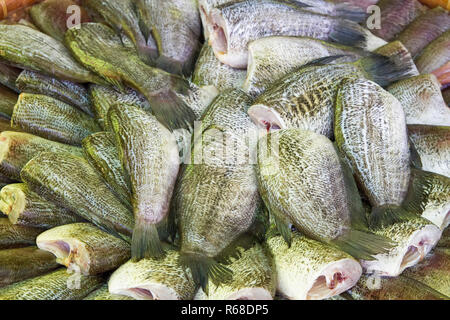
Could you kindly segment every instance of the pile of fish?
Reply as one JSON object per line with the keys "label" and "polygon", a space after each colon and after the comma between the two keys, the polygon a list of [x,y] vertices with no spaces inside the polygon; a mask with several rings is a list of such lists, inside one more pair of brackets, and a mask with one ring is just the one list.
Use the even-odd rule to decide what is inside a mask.
{"label": "pile of fish", "polygon": [[[414,0],[351,1],[311,0],[44,0],[24,9],[20,19],[6,18],[0,24],[0,300],[41,299],[85,299],[89,300],[158,299],[450,299],[450,216],[450,13],[441,7],[429,8]],[[376,4],[382,12],[379,28],[368,28],[370,6]]]}

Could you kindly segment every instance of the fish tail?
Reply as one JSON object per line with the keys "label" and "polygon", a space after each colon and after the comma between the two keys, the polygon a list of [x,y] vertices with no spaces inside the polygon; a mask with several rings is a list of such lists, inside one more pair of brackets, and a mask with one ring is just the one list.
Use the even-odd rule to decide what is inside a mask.
{"label": "fish tail", "polygon": [[411,65],[411,60],[405,52],[401,52],[396,55],[389,57],[377,54],[374,54],[367,57],[363,58],[357,62],[368,78],[383,87],[400,80],[411,77],[415,75],[414,70]]}
{"label": "fish tail", "polygon": [[349,4],[350,3],[337,3],[335,9],[335,15],[336,17],[344,19],[353,21],[358,23],[362,22],[367,18],[367,14],[363,8]]}
{"label": "fish tail", "polygon": [[182,62],[176,60],[166,56],[160,55],[156,60],[156,65],[160,68],[164,70],[173,74],[183,75],[183,66]]}
{"label": "fish tail", "polygon": [[233,273],[230,269],[224,266],[216,261],[212,258],[201,254],[189,252],[180,252],[179,264],[185,268],[189,268],[191,272],[193,279],[196,284],[201,286],[204,292],[207,293],[207,289],[208,279],[209,279],[216,285],[230,281],[232,279]]}
{"label": "fish tail", "polygon": [[164,252],[163,247],[161,242],[156,224],[151,224],[142,220],[137,220],[133,231],[131,245],[131,251],[132,259],[136,261],[145,258],[159,258],[163,256]]}
{"label": "fish tail", "polygon": [[395,223],[406,221],[410,220],[417,217],[415,213],[408,210],[402,206],[394,205],[382,205],[384,206],[374,207],[369,217],[369,227],[372,229],[377,229],[381,228],[386,227]]}
{"label": "fish tail", "polygon": [[356,230],[352,229],[347,233],[345,235],[331,241],[330,243],[338,248],[343,251],[346,252],[357,259],[374,260],[373,256],[379,254],[388,252],[390,248],[392,248],[394,244],[391,240],[382,236],[374,234],[370,232]]}
{"label": "fish tail", "polygon": [[357,47],[360,48],[366,48],[367,44],[367,34],[364,29],[359,25],[351,21],[345,20],[336,20],[337,22],[329,36],[330,40],[344,45]]}

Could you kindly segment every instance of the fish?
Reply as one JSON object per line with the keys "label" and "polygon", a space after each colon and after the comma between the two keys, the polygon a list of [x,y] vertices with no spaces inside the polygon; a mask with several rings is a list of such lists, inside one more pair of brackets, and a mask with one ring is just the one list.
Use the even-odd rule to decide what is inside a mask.
{"label": "fish", "polygon": [[88,91],[82,84],[76,83],[69,81],[56,79],[37,72],[23,70],[16,80],[16,85],[20,92],[45,95],[61,101],[76,107],[90,116],[94,116]]}
{"label": "fish", "polygon": [[119,151],[119,156],[123,166],[130,178],[132,195],[131,202],[135,219],[135,226],[133,230],[132,245],[132,258],[137,260],[150,257],[159,257],[163,256],[163,250],[158,232],[158,226],[163,225],[168,213],[171,197],[180,166],[179,151],[174,135],[151,115],[133,106],[123,105],[113,105],[108,112],[108,119],[115,138],[115,143]]}
{"label": "fish", "polygon": [[450,248],[450,228],[447,228],[443,230],[441,238],[436,246],[439,248]]}
{"label": "fish", "polygon": [[255,242],[249,249],[239,248],[239,257],[232,258],[227,267],[233,271],[233,278],[231,282],[222,284],[215,286],[210,280],[207,287],[207,294],[200,288],[196,294],[194,300],[272,300],[275,295],[276,287],[275,267],[271,257],[267,249],[263,248],[261,244]]}
{"label": "fish", "polygon": [[421,217],[415,217],[408,220],[393,223],[393,224],[378,228],[373,230],[376,234],[390,239],[397,244],[386,253],[382,253],[375,255],[375,259],[370,261],[363,259],[360,261],[365,273],[383,276],[395,277],[401,274],[405,269],[413,266],[422,261],[437,243],[441,236],[441,230],[431,222]]}
{"label": "fish", "polygon": [[130,256],[130,245],[125,241],[115,237],[101,230],[90,223],[73,223],[52,228],[41,233],[36,239],[37,246],[42,250],[48,251],[56,257],[56,262],[67,267],[70,270],[86,275],[95,275],[113,270],[129,260]]}
{"label": "fish", "polygon": [[[296,128],[313,131],[331,138],[335,135],[333,127],[334,119],[334,106],[338,90],[344,80],[351,78],[368,78],[384,86],[409,76],[409,68],[397,67],[392,59],[382,56],[369,56],[355,62],[330,65],[312,62],[283,77],[274,83],[263,93],[257,97],[248,111],[251,118],[259,127],[268,130],[272,130],[291,128]],[[329,57],[319,60],[323,62],[333,61],[336,57]]]}
{"label": "fish", "polygon": [[0,288],[20,281],[47,273],[57,268],[58,266],[53,255],[34,246],[29,247],[1,250],[0,251]]}
{"label": "fish", "polygon": [[366,9],[365,11],[360,7],[350,3],[336,3],[332,1],[324,0],[286,0],[289,2],[300,5],[303,10],[315,13],[353,21],[360,23],[364,22],[367,17]]}
{"label": "fish", "polygon": [[416,280],[436,290],[450,298],[450,249],[439,248],[435,248],[431,254],[424,260],[420,263],[413,267],[406,269],[402,275],[405,277]]}
{"label": "fish", "polygon": [[199,54],[199,56],[196,62],[192,77],[192,82],[201,87],[206,86],[214,86],[217,90],[222,91],[229,89],[237,89],[242,87],[247,74],[245,70],[236,69],[222,63],[215,56],[211,46],[205,42]]}
{"label": "fish", "polygon": [[10,125],[10,119],[1,118],[0,116],[0,132],[7,131],[16,131]]}
{"label": "fish", "polygon": [[[29,13],[30,17],[34,25],[38,27],[43,32],[61,42],[63,42],[65,32],[66,32],[71,24],[76,27],[80,25],[74,23],[76,22],[83,23],[91,21],[91,20],[85,8],[79,5],[79,1],[67,0],[46,0],[31,7],[30,6]],[[71,20],[72,16],[76,12],[78,20]],[[70,10],[76,6],[77,10]]]}
{"label": "fish", "polygon": [[444,89],[442,92],[443,97],[445,102],[446,102],[447,106],[449,106],[450,108],[450,88],[446,88],[448,89]]}
{"label": "fish", "polygon": [[[0,25],[0,60],[14,66],[40,72],[53,77],[80,83],[91,82],[104,85],[104,81],[93,73],[86,69],[77,62],[63,44],[55,39],[43,33],[28,27],[20,25]],[[27,48],[27,50],[22,49]]]}
{"label": "fish", "polygon": [[[424,218],[432,222],[442,230],[444,230],[450,223],[450,179],[449,177],[434,173],[421,170],[416,168],[411,168],[410,189],[408,192],[408,196],[413,198],[405,200],[410,204],[410,210],[415,210]],[[424,194],[424,197],[415,197],[414,194]],[[424,186],[422,183],[423,181],[428,181]]]}
{"label": "fish", "polygon": [[352,4],[352,5],[360,7],[367,11],[367,8],[378,3],[380,1],[378,0],[332,0],[332,2],[337,3],[345,3]]}
{"label": "fish", "polygon": [[0,133],[0,145],[2,151],[0,155],[0,173],[14,180],[20,181],[20,173],[24,165],[36,155],[41,152],[46,151],[58,153],[69,153],[78,156],[83,156],[83,152],[81,148],[45,139],[25,132],[4,131]]}
{"label": "fish", "polygon": [[105,284],[85,297],[83,300],[136,300],[132,298],[127,296],[114,294],[109,293],[108,285],[106,284]]}
{"label": "fish", "polygon": [[66,34],[65,43],[77,59],[88,68],[101,75],[106,81],[120,89],[126,84],[141,92],[148,100],[154,114],[158,120],[171,130],[182,128],[189,129],[195,120],[195,114],[185,100],[191,93],[192,83],[178,76],[170,74],[160,69],[151,67],[142,62],[135,52],[129,48],[123,46],[119,36],[110,28],[105,25],[97,23],[82,24],[80,29],[71,28]]}
{"label": "fish", "polygon": [[115,144],[115,138],[113,132],[97,132],[83,139],[82,143],[85,156],[91,165],[99,171],[110,188],[116,195],[120,199],[123,204],[131,208],[131,184],[130,177],[123,168],[121,161],[119,157],[119,152]]}
{"label": "fish", "polygon": [[355,286],[348,291],[350,297],[355,300],[448,300],[448,297],[429,287],[417,281],[401,276],[393,278],[383,277],[376,277],[368,275],[364,275]]}
{"label": "fish", "polygon": [[[366,29],[351,21],[339,19],[332,17],[316,14],[299,9],[299,5],[289,2],[281,2],[269,0],[262,0],[258,1],[243,1],[212,9],[210,13],[210,19],[207,19],[207,26],[211,31],[209,38],[209,42],[212,47],[217,58],[223,63],[235,68],[247,68],[248,54],[247,46],[251,41],[268,36],[296,36],[311,37],[321,40],[333,41],[344,45],[353,46],[373,50],[385,44],[386,42],[374,36]],[[269,25],[265,19],[267,15],[271,16],[272,21]]]}
{"label": "fish", "polygon": [[62,154],[47,152],[42,152],[33,158],[22,168],[21,175],[22,180],[27,183],[30,189],[49,200],[66,208],[86,220],[118,237],[128,241],[134,226],[133,214],[125,207],[106,185],[100,175],[84,158],[69,154]]}
{"label": "fish", "polygon": [[353,62],[369,54],[360,49],[345,46],[311,38],[303,37],[279,36],[272,36],[258,39],[249,43],[248,48],[248,58],[247,75],[243,88],[250,95],[256,97],[265,91],[273,83],[284,76],[296,70],[300,67],[317,59],[332,56],[342,55],[342,57],[331,62],[336,63]]}
{"label": "fish", "polygon": [[210,13],[213,8],[230,4],[241,1],[239,0],[198,0],[198,9],[200,14],[201,22],[202,22],[204,38],[207,40],[209,39],[209,35],[211,32],[211,30],[209,30],[209,26],[207,22],[210,17]]}
{"label": "fish", "polygon": [[437,70],[447,64],[450,59],[450,30],[445,32],[429,44],[425,48],[415,60],[418,69],[422,74],[435,72]]}
{"label": "fish", "polygon": [[4,218],[0,217],[0,250],[14,248],[24,247],[28,246],[35,245],[35,240],[38,235],[44,231],[44,229],[40,228],[26,226],[20,225],[14,225],[9,222],[8,218]]}
{"label": "fish", "polygon": [[118,268],[111,276],[108,282],[108,286],[110,294],[115,294],[127,296],[139,300],[191,300],[194,296],[196,287],[191,275],[187,272],[178,264],[179,252],[170,247],[166,249],[166,254],[162,259],[147,258],[136,261],[130,260]]}
{"label": "fish", "polygon": [[428,171],[450,177],[450,126],[411,125],[408,125],[408,132],[410,140],[417,151],[420,157],[422,164],[422,170]]}
{"label": "fish", "polygon": [[108,24],[118,32],[124,32],[134,45],[141,59],[148,64],[153,64],[158,54],[158,50],[154,40],[151,36],[148,42],[143,32],[141,31],[139,23],[140,18],[138,13],[136,1],[128,0],[111,0],[107,1],[97,0],[83,0],[82,3],[88,10],[91,10],[102,16]]}
{"label": "fish", "polygon": [[156,66],[171,73],[182,74],[189,76],[193,69],[196,57],[200,48],[201,22],[196,0],[167,0],[163,1],[153,0],[138,0],[137,5],[141,13],[141,18],[144,24],[150,32],[157,45],[159,55],[156,61]]}
{"label": "fish", "polygon": [[19,93],[19,91],[15,83],[17,78],[20,74],[22,70],[18,68],[12,67],[4,63],[0,63],[0,84],[7,87],[12,90],[18,93]]}
{"label": "fish", "polygon": [[92,117],[77,108],[74,107],[61,101],[45,95],[21,93],[14,108],[11,123],[12,127],[51,140],[71,145],[80,146],[83,139],[89,135],[95,132],[101,131],[101,129]]}
{"label": "fish", "polygon": [[[17,182],[4,175],[0,173],[0,188],[2,188],[7,185],[10,184]],[[1,217],[1,213],[0,215]]]}
{"label": "fish", "polygon": [[190,155],[185,163],[178,179],[173,196],[173,211],[177,220],[180,239],[180,264],[185,267],[189,267],[192,272],[195,283],[201,285],[204,290],[209,278],[215,285],[230,280],[233,272],[214,259],[238,238],[249,230],[255,221],[261,202],[257,188],[257,183],[252,156],[254,147],[245,141],[257,135],[257,130],[246,113],[252,99],[241,90],[235,89],[221,92],[211,104],[201,118],[202,123],[194,139]]}
{"label": "fish", "polygon": [[0,117],[7,119],[10,119],[12,115],[14,107],[18,99],[18,97],[17,93],[4,86],[0,85]]}
{"label": "fish", "polygon": [[449,87],[450,81],[450,62],[447,62],[442,66],[432,72],[438,79],[442,86],[442,88],[446,88]]}
{"label": "fish", "polygon": [[409,69],[409,73],[410,77],[414,76],[418,76],[420,74],[414,62],[413,58],[407,48],[399,41],[392,41],[374,51],[376,53],[392,58],[394,63],[399,66],[403,66],[405,69]]}
{"label": "fish", "polygon": [[117,103],[122,104],[134,105],[142,109],[147,112],[152,113],[150,104],[146,98],[142,94],[135,90],[127,87],[124,92],[120,92],[110,87],[92,84],[89,87],[89,92],[95,115],[96,120],[103,130],[108,130],[107,112],[112,105]]}
{"label": "fish", "polygon": [[405,113],[407,124],[442,125],[445,126],[450,126],[450,110],[444,100],[440,88],[441,86],[437,78],[432,74],[421,75],[402,80],[390,85],[387,89],[391,94],[397,98],[402,105]]}
{"label": "fish", "polygon": [[374,28],[371,32],[375,35],[387,41],[391,41],[415,19],[428,10],[427,7],[423,5],[417,0],[380,0],[376,5],[380,8],[380,17],[381,19],[379,28]]}
{"label": "fish", "polygon": [[270,253],[274,262],[276,271],[277,291],[284,297],[291,300],[320,300],[330,298],[344,292],[355,285],[362,273],[362,269],[359,263],[351,256],[344,252],[332,247],[306,237],[297,232],[293,232],[292,237],[292,241],[290,246],[286,243],[281,235],[277,233],[274,227],[268,233],[265,246]]}
{"label": "fish", "polygon": [[100,287],[104,281],[101,276],[87,276],[68,273],[65,268],[61,268],[48,274],[25,280],[0,289],[0,300],[81,300],[91,292]]}
{"label": "fish", "polygon": [[404,201],[407,196],[410,178],[410,162],[411,158],[404,110],[402,105],[394,96],[372,81],[364,79],[352,79],[343,83],[337,95],[335,117],[335,134],[337,145],[345,160],[352,170],[358,184],[370,202],[372,209],[369,219],[369,225],[373,228],[415,217],[410,211],[404,209]]}
{"label": "fish", "polygon": [[82,219],[67,209],[59,206],[49,201],[30,190],[26,183],[13,183],[2,188],[0,192],[0,210],[8,216],[9,221],[13,224],[39,228],[48,229],[61,225],[73,223],[82,221]]}
{"label": "fish", "polygon": [[450,16],[447,10],[440,7],[435,8],[427,11],[419,16],[406,27],[401,33],[397,35],[396,40],[401,41],[409,51],[413,57],[415,57],[422,52],[423,49],[430,43],[442,34],[450,29]]}
{"label": "fish", "polygon": [[315,132],[298,129],[283,129],[271,132],[259,139],[258,144],[257,176],[260,194],[272,217],[279,231],[288,245],[292,243],[292,232],[288,225],[292,225],[299,231],[310,238],[338,248],[359,259],[364,258],[371,259],[375,255],[387,251],[391,245],[388,240],[370,232],[366,224],[364,211],[355,182],[352,177],[350,169],[346,167],[335,146],[328,138]]}

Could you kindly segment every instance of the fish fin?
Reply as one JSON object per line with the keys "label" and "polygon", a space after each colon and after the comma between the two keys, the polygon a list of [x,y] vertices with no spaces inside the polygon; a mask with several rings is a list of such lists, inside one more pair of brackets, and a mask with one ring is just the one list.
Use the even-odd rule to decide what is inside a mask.
{"label": "fish fin", "polygon": [[372,208],[372,211],[369,217],[369,227],[372,229],[377,229],[381,228],[386,227],[395,223],[409,220],[417,217],[417,215],[401,206],[393,205],[385,205],[381,206]]}
{"label": "fish fin", "polygon": [[421,158],[414,144],[411,140],[410,137],[409,139],[410,159],[411,166],[416,168],[421,169],[423,165],[422,164]]}
{"label": "fish fin", "polygon": [[279,232],[287,243],[289,247],[291,246],[292,238],[292,232],[288,222],[286,218],[275,209],[269,209],[270,213],[274,220],[276,226]]}
{"label": "fish fin", "polygon": [[337,22],[330,34],[329,39],[333,41],[344,45],[356,47],[361,48],[365,48],[367,44],[368,39],[366,38],[368,37],[363,27],[354,22],[346,20],[336,20]]}
{"label": "fish fin", "polygon": [[233,262],[233,259],[239,259],[242,255],[242,251],[248,250],[256,244],[258,240],[251,232],[247,232],[242,234],[229,245],[224,249],[222,250],[220,254],[215,257],[216,261],[223,264],[229,264]]}
{"label": "fish fin", "polygon": [[161,55],[156,59],[155,63],[157,67],[166,71],[174,74],[181,75],[183,74],[183,63],[179,61],[173,59],[169,57],[166,57],[162,55]]}
{"label": "fish fin", "polygon": [[335,8],[335,17],[339,18],[353,21],[359,23],[365,21],[368,15],[364,9],[360,7],[352,5],[348,3],[337,3]]}
{"label": "fish fin", "polygon": [[[312,7],[312,6],[308,4],[303,2],[300,0],[283,0],[287,3],[294,7],[296,7],[300,9],[305,8]],[[283,2],[282,0],[281,2]]]}
{"label": "fish fin", "polygon": [[314,66],[321,66],[329,64],[341,58],[347,56],[345,55],[332,55],[334,56],[329,56],[315,59],[300,67],[300,69],[307,67]]}
{"label": "fish fin", "polygon": [[332,241],[329,243],[337,247],[341,250],[349,254],[357,259],[374,260],[373,256],[382,253],[387,253],[395,244],[389,239],[379,235],[369,232],[362,231],[351,229],[348,233]]}
{"label": "fish fin", "polygon": [[380,86],[385,87],[394,82],[414,76],[414,74],[409,66],[410,62],[409,59],[405,59],[403,53],[398,53],[400,54],[389,57],[378,54],[373,54],[358,60],[355,64],[359,65],[369,79],[379,84]]}
{"label": "fish fin", "polygon": [[136,261],[145,258],[159,258],[163,256],[164,252],[156,224],[149,224],[144,221],[140,220],[136,220],[135,225],[132,236],[131,251],[132,259]]}
{"label": "fish fin", "polygon": [[190,269],[193,279],[196,284],[201,286],[204,292],[207,293],[208,278],[215,284],[218,285],[229,281],[232,279],[233,273],[230,269],[222,265],[216,261],[212,258],[201,254],[193,253],[180,252],[179,261],[180,265],[185,268],[187,267]]}

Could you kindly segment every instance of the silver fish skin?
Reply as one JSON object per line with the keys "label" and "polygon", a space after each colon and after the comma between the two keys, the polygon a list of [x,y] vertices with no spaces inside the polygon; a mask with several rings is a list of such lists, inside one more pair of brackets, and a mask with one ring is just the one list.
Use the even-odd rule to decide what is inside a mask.
{"label": "silver fish skin", "polygon": [[[384,41],[374,36],[367,30],[353,22],[316,14],[299,9],[295,4],[268,0],[243,1],[212,9],[208,22],[208,27],[214,31],[210,34],[209,41],[218,59],[222,62],[236,68],[246,68],[248,56],[247,46],[249,42],[266,36],[303,36],[336,42],[346,45],[350,45],[372,50],[384,45]],[[267,23],[267,14],[271,15],[271,22]]]}
{"label": "silver fish skin", "polygon": [[399,81],[389,86],[387,90],[397,98],[404,108],[407,124],[441,125],[446,126],[450,126],[450,110],[444,100],[441,91],[441,85],[434,74],[425,74],[419,76],[413,77]]}
{"label": "silver fish skin", "polygon": [[360,7],[350,3],[336,3],[332,1],[326,0],[286,0],[289,2],[296,3],[302,6],[303,10],[311,12],[334,17],[342,19],[345,19],[357,22],[363,22],[367,15],[366,10]]}
{"label": "silver fish skin", "polygon": [[216,7],[236,2],[239,2],[243,0],[198,0],[198,7],[202,23],[204,36],[205,39],[208,40],[210,32],[208,23],[207,22],[210,18],[209,16],[212,9]]}
{"label": "silver fish skin", "polygon": [[314,60],[328,56],[343,55],[343,57],[335,60],[331,63],[353,62],[370,53],[359,49],[331,43],[311,38],[303,37],[275,36],[258,39],[249,43],[248,48],[249,56],[247,70],[247,75],[243,88],[246,92],[252,96],[257,96],[262,93],[273,83],[284,76],[294,71],[298,68]]}
{"label": "silver fish skin", "polygon": [[163,1],[155,0],[139,0],[138,5],[141,11],[144,11],[144,22],[149,28],[158,48],[159,56],[156,62],[157,66],[169,72],[187,75],[191,73],[195,62],[195,58],[200,48],[201,22],[196,0],[167,0]]}
{"label": "silver fish skin", "polygon": [[214,86],[220,91],[224,91],[228,89],[241,88],[243,84],[247,74],[245,70],[236,69],[224,64],[217,59],[210,45],[205,42],[197,60],[193,74],[192,81],[199,86]]}

